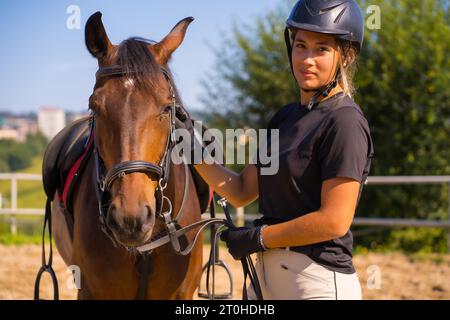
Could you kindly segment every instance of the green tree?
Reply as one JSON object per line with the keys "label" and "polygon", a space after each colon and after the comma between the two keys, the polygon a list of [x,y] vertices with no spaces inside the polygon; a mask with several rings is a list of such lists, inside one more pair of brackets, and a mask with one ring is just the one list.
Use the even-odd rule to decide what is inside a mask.
{"label": "green tree", "polygon": [[29,147],[23,143],[17,143],[13,145],[8,154],[7,159],[8,164],[11,171],[17,171],[26,168],[30,166],[32,162],[32,158],[33,154]]}
{"label": "green tree", "polygon": [[0,172],[18,171],[26,168],[31,165],[33,156],[42,155],[48,142],[46,138],[40,133],[38,133],[33,135],[29,134],[25,142],[21,143],[10,140],[0,140]]}
{"label": "green tree", "polygon": [[[375,156],[372,162],[371,175],[450,175],[450,142],[450,60],[448,56],[450,49],[449,0],[382,0],[364,1],[360,2],[364,13],[370,4],[381,8],[381,29],[366,29],[364,44],[359,60],[359,69],[355,78],[357,92],[355,99],[361,107],[369,122],[375,149]],[[220,48],[216,48],[217,62],[213,72],[204,80],[205,94],[203,102],[207,110],[211,110],[207,118],[209,125],[232,128],[247,126],[255,128],[266,127],[268,121],[281,106],[298,100],[298,92],[291,76],[283,38],[284,22],[292,5],[292,1],[285,1],[278,9],[256,20],[252,26],[244,25],[234,27],[234,31]],[[434,185],[369,186],[365,190],[358,211],[359,216],[366,216],[435,219],[447,219],[448,186]],[[416,251],[420,243],[434,251],[441,251],[446,240],[446,230],[387,230],[357,238],[357,243],[368,246],[392,242],[407,250]],[[430,246],[430,238],[434,239],[435,246]]]}
{"label": "green tree", "polygon": [[[381,8],[382,20],[381,29],[367,32],[361,59],[361,65],[355,81],[359,88],[357,98],[370,122],[376,152],[371,171],[371,175],[450,175],[450,151],[449,144],[450,122],[450,95],[448,89],[450,85],[450,62],[448,55],[450,44],[449,5],[448,1],[434,1],[409,0],[405,1],[370,1]],[[366,200],[360,209],[365,215],[384,216],[411,217],[425,219],[443,219],[447,218],[448,186],[436,185],[408,185],[410,186],[368,187]],[[381,243],[386,236],[389,240],[400,239],[399,243],[412,243],[401,239],[403,233],[408,240],[416,233],[416,243],[427,243],[427,238],[432,237],[436,238],[434,250],[440,251],[442,247],[440,243],[445,242],[445,230],[422,230],[415,233],[410,230],[403,232],[384,232],[375,237],[365,238],[372,243]],[[416,247],[402,245],[406,249]]]}
{"label": "green tree", "polygon": [[43,155],[48,144],[48,140],[40,131],[35,134],[29,134],[27,137],[26,143],[29,147],[30,148],[33,155]]}
{"label": "green tree", "polygon": [[234,26],[232,36],[225,39],[224,44],[214,50],[218,58],[213,72],[209,74],[203,83],[206,93],[202,100],[207,110],[212,110],[208,119],[211,123],[229,127],[249,126],[253,128],[265,128],[272,115],[283,105],[296,100],[298,96],[296,86],[290,74],[290,68],[284,42],[284,22],[288,9],[293,1],[287,1],[273,12],[269,12],[265,17],[257,20],[254,25]]}

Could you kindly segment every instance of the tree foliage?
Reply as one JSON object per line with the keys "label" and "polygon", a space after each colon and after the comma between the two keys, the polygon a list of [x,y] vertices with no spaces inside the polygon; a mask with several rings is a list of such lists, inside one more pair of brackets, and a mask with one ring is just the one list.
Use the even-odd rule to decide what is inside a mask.
{"label": "tree foliage", "polygon": [[33,135],[28,135],[25,142],[21,143],[10,140],[0,140],[0,172],[6,172],[22,170],[28,167],[32,164],[32,158],[37,155],[43,155],[46,146],[48,142],[46,138],[40,133]]}

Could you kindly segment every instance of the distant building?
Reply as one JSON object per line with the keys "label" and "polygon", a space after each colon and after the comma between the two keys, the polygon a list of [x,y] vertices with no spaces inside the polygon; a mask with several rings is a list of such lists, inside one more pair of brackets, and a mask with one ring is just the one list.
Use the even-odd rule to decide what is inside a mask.
{"label": "distant building", "polygon": [[38,130],[37,123],[35,117],[25,116],[19,116],[7,114],[0,116],[0,139],[12,139],[19,142],[24,142],[26,139],[28,134],[36,134]]}
{"label": "distant building", "polygon": [[65,127],[66,123],[65,111],[63,109],[52,107],[42,107],[38,112],[38,126],[39,130],[43,133],[45,137],[50,140],[61,130]]}
{"label": "distant building", "polygon": [[13,140],[18,141],[19,132],[17,130],[9,128],[0,128],[0,140]]}
{"label": "distant building", "polygon": [[17,132],[17,136],[15,140],[19,142],[24,142],[26,139],[28,134],[36,134],[38,130],[38,127],[35,119],[25,117],[17,116],[10,116],[5,119],[2,129],[12,129]]}

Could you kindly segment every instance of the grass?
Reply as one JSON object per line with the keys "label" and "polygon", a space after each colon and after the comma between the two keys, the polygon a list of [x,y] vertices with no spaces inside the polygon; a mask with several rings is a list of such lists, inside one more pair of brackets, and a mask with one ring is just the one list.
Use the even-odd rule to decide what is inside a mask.
{"label": "grass", "polygon": [[23,173],[27,173],[40,174],[42,173],[42,163],[43,159],[42,156],[37,156],[32,159],[32,165],[28,168],[21,171],[19,172]]}
{"label": "grass", "polygon": [[17,233],[12,235],[11,229],[12,215],[0,215],[0,244],[14,244],[37,243],[41,243],[41,238],[43,222],[43,216],[37,215],[23,216],[21,215],[15,216],[17,229]]}
{"label": "grass", "polygon": [[[42,236],[40,235],[28,235],[19,233],[15,235],[14,235],[10,233],[5,233],[7,234],[0,233],[0,244],[5,245],[14,245],[35,244],[41,244],[42,242]],[[48,235],[46,238],[46,242],[48,245]]]}
{"label": "grass", "polygon": [[45,208],[46,197],[45,193],[43,189],[42,182],[38,181],[19,181],[18,184],[18,197],[17,204],[19,208]]}

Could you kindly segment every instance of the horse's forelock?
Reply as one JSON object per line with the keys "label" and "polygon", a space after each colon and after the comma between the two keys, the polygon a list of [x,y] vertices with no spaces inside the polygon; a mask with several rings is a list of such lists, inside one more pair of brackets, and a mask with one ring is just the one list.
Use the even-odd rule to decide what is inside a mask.
{"label": "horse's forelock", "polygon": [[154,41],[142,38],[132,37],[121,42],[118,48],[118,64],[121,66],[125,76],[124,79],[133,79],[138,88],[146,90],[161,90],[161,83],[164,79],[160,70],[160,66],[148,48],[148,46],[154,44]]}

